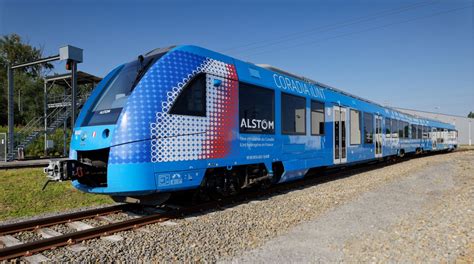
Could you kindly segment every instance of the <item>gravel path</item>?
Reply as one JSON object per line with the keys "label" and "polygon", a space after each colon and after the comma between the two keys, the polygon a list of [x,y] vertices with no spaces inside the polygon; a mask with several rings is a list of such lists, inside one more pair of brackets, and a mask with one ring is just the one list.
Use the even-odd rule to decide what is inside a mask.
{"label": "gravel path", "polygon": [[235,263],[286,262],[385,262],[392,261],[404,263],[421,262],[454,262],[460,258],[468,257],[465,251],[474,240],[474,216],[472,210],[473,198],[472,194],[473,180],[473,155],[469,157],[459,157],[456,163],[454,160],[433,163],[425,169],[412,173],[407,177],[391,183],[364,194],[356,200],[334,208],[322,216],[294,228],[288,233],[268,242],[262,247],[231,260]]}
{"label": "gravel path", "polygon": [[[254,249],[263,248],[274,241],[292,233],[297,228],[325,218],[330,226],[336,230],[341,219],[328,217],[338,211],[358,204],[360,209],[358,213],[361,217],[365,215],[363,199],[371,199],[374,208],[382,211],[375,211],[372,216],[388,220],[379,225],[375,223],[374,228],[366,227],[364,222],[349,215],[345,216],[346,220],[352,220],[355,227],[360,229],[356,237],[346,236],[347,240],[329,236],[325,237],[333,242],[339,255],[332,259],[346,261],[421,260],[427,256],[440,261],[439,254],[449,261],[454,259],[469,260],[473,257],[472,210],[472,196],[474,151],[469,151],[421,158],[362,173],[345,178],[265,198],[217,211],[164,223],[146,226],[142,231],[130,231],[118,233],[125,239],[118,242],[96,239],[84,242],[87,249],[76,253],[64,247],[42,253],[47,257],[57,262],[122,262],[151,261],[155,262],[186,261],[246,261],[245,257],[252,253]],[[411,192],[420,192],[432,198],[428,201],[407,198]],[[390,206],[397,203],[393,199],[406,200],[407,208],[398,206],[398,213],[392,212]],[[419,184],[421,189],[411,188],[413,182]],[[420,242],[421,239],[428,240],[429,248]],[[385,194],[385,200],[380,200],[377,194]],[[455,242],[445,242],[450,235]],[[407,241],[420,245],[419,250]],[[439,176],[438,171],[444,172],[446,178]],[[439,253],[432,253],[433,248],[437,248]],[[425,173],[428,167],[436,168]],[[432,221],[430,225],[425,224],[427,220]],[[424,181],[422,175],[429,175]],[[401,258],[408,255],[413,257]],[[430,190],[424,191],[427,186]]]}
{"label": "gravel path", "polygon": [[465,155],[459,155],[451,163],[455,173],[449,174],[441,174],[444,178],[438,178],[434,184],[441,184],[445,183],[452,184],[449,188],[438,190],[432,190],[427,194],[432,200],[427,200],[422,209],[414,214],[410,215],[391,225],[376,232],[369,232],[358,238],[347,242],[344,249],[346,256],[346,260],[355,259],[362,261],[371,261],[396,260],[402,262],[459,262],[474,263],[474,153],[470,152]]}

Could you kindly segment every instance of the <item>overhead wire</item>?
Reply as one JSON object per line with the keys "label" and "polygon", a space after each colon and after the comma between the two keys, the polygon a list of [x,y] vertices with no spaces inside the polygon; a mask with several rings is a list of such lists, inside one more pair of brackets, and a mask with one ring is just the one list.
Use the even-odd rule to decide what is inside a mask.
{"label": "overhead wire", "polygon": [[[243,52],[244,51],[248,51],[274,45],[285,42],[290,41],[294,41],[295,39],[307,37],[309,33],[317,33],[329,31],[366,22],[380,18],[401,13],[434,4],[438,1],[430,0],[396,8],[395,9],[391,9],[374,14],[355,18],[349,20],[327,25],[321,26],[307,30],[287,34],[276,39],[266,40],[262,40],[241,45],[235,47],[222,50],[221,52],[227,52],[244,48]],[[254,46],[262,43],[270,43],[268,44],[264,45]]]}
{"label": "overhead wire", "polygon": [[418,20],[423,19],[429,18],[441,15],[458,11],[466,9],[470,7],[474,6],[474,5],[467,5],[469,6],[464,6],[434,13],[429,15],[418,17],[413,18],[401,21],[390,23],[384,25],[373,27],[367,29],[351,32],[341,34],[326,38],[323,38],[301,43],[294,45],[276,48],[277,49],[268,50],[256,53],[251,53],[244,57],[248,58],[249,56],[253,56],[267,53],[272,52],[280,51],[286,49],[293,48],[310,44],[318,44],[322,42],[334,39],[356,34],[363,33],[388,27],[400,24],[407,23]]}

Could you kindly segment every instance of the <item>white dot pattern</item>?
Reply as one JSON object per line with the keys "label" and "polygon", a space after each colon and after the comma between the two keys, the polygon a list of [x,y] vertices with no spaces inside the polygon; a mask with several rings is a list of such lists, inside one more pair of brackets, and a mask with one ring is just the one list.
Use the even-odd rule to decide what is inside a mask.
{"label": "white dot pattern", "polygon": [[[156,162],[222,157],[230,151],[230,139],[226,138],[231,133],[233,125],[237,126],[236,120],[237,78],[234,66],[188,52],[178,50],[168,53],[159,60],[149,69],[130,96],[118,120],[116,129],[112,139],[109,163],[116,164]],[[180,116],[170,117],[167,113],[174,100],[184,86],[192,77],[201,72],[207,73],[207,117],[196,117]],[[211,78],[217,78],[222,80],[222,85],[214,88]],[[231,122],[234,117],[235,123]]]}
{"label": "white dot pattern", "polygon": [[[237,82],[233,66],[211,59],[209,59],[204,62],[202,67],[199,68],[190,76],[171,89],[167,94],[167,98],[162,104],[163,111],[156,114],[156,122],[150,125],[152,137],[153,137],[151,148],[152,162],[183,161],[224,157],[230,150],[230,136],[232,132],[231,115],[236,115],[236,110],[230,102],[236,99]],[[206,117],[196,116],[172,115],[167,113],[185,85],[195,76],[200,73],[207,73],[206,78]],[[214,79],[219,79],[222,83],[219,87],[214,86]],[[221,76],[230,77],[230,80]]]}

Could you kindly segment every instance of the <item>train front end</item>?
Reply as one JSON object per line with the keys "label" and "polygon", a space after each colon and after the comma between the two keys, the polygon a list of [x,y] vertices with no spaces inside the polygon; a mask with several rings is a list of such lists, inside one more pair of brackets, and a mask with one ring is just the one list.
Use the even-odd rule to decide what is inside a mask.
{"label": "train front end", "polygon": [[[110,72],[94,90],[82,109],[76,121],[71,141],[69,160],[52,162],[45,170],[51,181],[71,180],[74,187],[84,192],[111,195],[116,201],[147,203],[157,203],[169,196],[172,191],[196,188],[200,185],[204,176],[208,158],[222,158],[230,151],[229,140],[223,136],[231,134],[232,127],[230,119],[234,116],[237,109],[233,107],[226,118],[223,110],[205,103],[208,96],[217,96],[204,89],[204,93],[182,92],[185,87],[192,86],[197,82],[203,82],[205,86],[218,83],[222,88],[235,87],[232,91],[237,92],[237,79],[233,65],[220,62],[196,54],[209,51],[191,46],[181,46],[165,49],[157,49],[129,63],[120,66]],[[196,104],[194,109],[171,109],[175,101],[184,101],[184,106],[188,97],[195,102],[201,100],[203,105]],[[233,106],[227,102],[220,102],[219,106],[226,107],[225,112]],[[228,123],[224,126],[214,123],[211,118],[218,119]],[[207,75],[208,71],[214,71],[214,75]],[[192,114],[179,113],[190,110]],[[177,111],[175,115],[170,115],[171,111]],[[225,100],[219,95],[218,100]]]}

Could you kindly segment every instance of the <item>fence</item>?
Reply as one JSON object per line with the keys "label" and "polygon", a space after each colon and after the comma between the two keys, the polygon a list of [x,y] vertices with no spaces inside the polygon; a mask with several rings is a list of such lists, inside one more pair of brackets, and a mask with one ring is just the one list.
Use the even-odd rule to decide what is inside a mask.
{"label": "fence", "polygon": [[5,133],[0,133],[0,161],[6,161],[7,159],[7,134]]}

